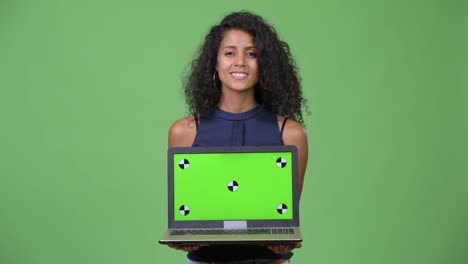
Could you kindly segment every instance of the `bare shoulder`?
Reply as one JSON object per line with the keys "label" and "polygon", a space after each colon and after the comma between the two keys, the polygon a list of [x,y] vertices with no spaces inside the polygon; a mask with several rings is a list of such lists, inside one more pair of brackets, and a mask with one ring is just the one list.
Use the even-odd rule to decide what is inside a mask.
{"label": "bare shoulder", "polygon": [[192,146],[196,133],[196,122],[194,116],[188,116],[175,121],[170,127],[168,135],[168,143],[169,147],[187,147]]}
{"label": "bare shoulder", "polygon": [[[285,144],[295,145],[303,143],[307,140],[307,135],[305,130],[303,126],[298,122],[294,120],[290,119],[289,118],[286,122],[283,132],[283,140]],[[278,115],[278,124],[280,128],[283,124],[285,118],[282,116]]]}

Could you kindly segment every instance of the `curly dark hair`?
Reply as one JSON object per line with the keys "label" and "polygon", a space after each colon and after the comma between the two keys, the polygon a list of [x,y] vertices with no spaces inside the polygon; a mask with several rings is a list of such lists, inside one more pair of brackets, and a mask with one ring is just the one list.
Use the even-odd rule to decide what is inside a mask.
{"label": "curly dark hair", "polygon": [[219,78],[213,79],[216,69],[218,49],[225,32],[231,29],[240,29],[252,35],[257,51],[257,58],[259,79],[254,89],[255,101],[275,113],[304,124],[302,113],[302,106],[306,101],[302,94],[300,79],[296,65],[291,55],[289,45],[285,42],[279,39],[275,29],[266,23],[262,17],[247,11],[230,13],[217,25],[211,27],[199,52],[199,56],[192,61],[191,68],[185,87],[186,100],[191,113],[202,115],[210,113],[217,105],[221,96],[221,85]]}

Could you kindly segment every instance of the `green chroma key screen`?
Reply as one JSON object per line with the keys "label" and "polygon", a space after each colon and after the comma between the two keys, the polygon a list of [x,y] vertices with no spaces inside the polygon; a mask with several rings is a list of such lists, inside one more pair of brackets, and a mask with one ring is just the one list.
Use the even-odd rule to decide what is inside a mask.
{"label": "green chroma key screen", "polygon": [[256,220],[293,219],[292,164],[292,154],[288,152],[270,153],[214,153],[192,154],[174,154],[174,221],[195,220]]}

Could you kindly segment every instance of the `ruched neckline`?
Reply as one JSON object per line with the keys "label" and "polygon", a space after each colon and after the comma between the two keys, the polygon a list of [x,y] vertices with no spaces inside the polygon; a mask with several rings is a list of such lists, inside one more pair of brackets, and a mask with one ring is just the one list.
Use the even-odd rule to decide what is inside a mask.
{"label": "ruched neckline", "polygon": [[234,121],[239,121],[248,119],[255,116],[258,112],[260,107],[258,106],[257,106],[252,109],[245,112],[237,113],[232,113],[224,111],[219,108],[216,109],[214,113],[217,116],[224,119]]}

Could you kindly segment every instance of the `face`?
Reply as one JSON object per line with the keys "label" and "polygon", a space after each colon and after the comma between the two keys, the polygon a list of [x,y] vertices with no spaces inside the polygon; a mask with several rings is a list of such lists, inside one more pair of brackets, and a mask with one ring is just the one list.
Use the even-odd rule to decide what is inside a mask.
{"label": "face", "polygon": [[253,89],[258,80],[258,75],[257,52],[253,38],[251,35],[244,31],[236,29],[232,29],[225,32],[218,51],[216,69],[218,72],[223,91],[231,90],[241,92]]}

